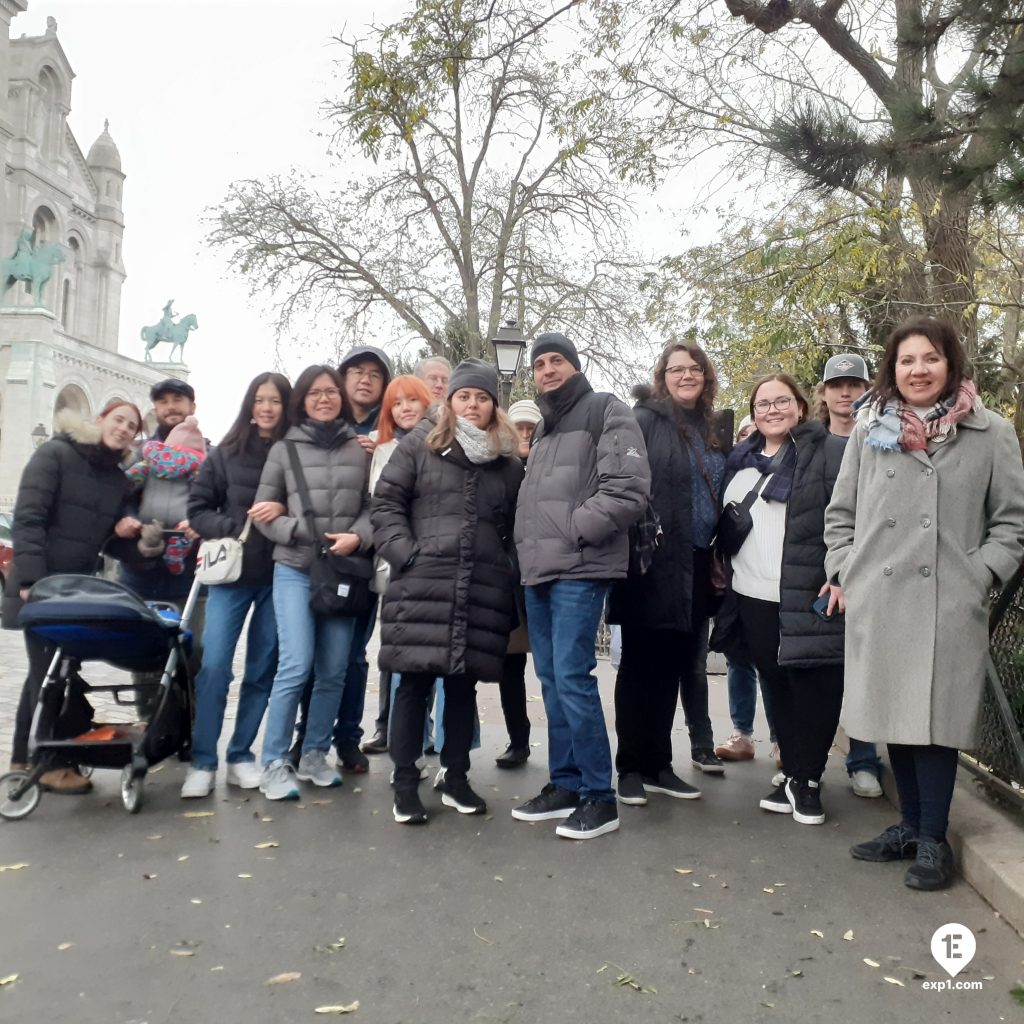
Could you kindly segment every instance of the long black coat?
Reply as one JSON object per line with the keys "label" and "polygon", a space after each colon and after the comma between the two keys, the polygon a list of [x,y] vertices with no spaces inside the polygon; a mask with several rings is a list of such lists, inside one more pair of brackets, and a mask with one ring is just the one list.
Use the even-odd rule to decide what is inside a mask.
{"label": "long black coat", "polygon": [[[710,611],[710,585],[708,577],[700,579],[695,590],[692,526],[692,507],[695,488],[708,488],[702,474],[693,475],[688,449],[675,420],[670,399],[656,400],[646,388],[637,390],[639,401],[633,410],[645,440],[651,471],[651,503],[661,522],[663,536],[646,574],[614,584],[610,595],[608,621],[615,623],[635,623],[646,628],[688,632],[695,628],[694,618],[706,618]],[[704,456],[711,470],[714,459],[720,471],[730,444],[731,423],[725,423],[725,431],[717,431],[720,448]],[[702,570],[706,575],[709,567],[702,562]]]}
{"label": "long black coat", "polygon": [[[272,443],[253,433],[243,451],[228,456],[219,446],[210,451],[197,477],[192,483],[188,504],[189,525],[205,540],[214,540],[226,537],[238,537],[245,524],[248,510],[254,502],[262,471]],[[234,586],[268,586],[273,582],[273,543],[259,531],[252,528],[243,549],[243,564],[241,576]]]}
{"label": "long black coat", "polygon": [[3,627],[16,629],[21,604],[19,590],[57,572],[91,574],[96,570],[102,545],[111,535],[128,499],[130,485],[120,463],[128,453],[113,451],[101,444],[99,426],[65,415],[58,424],[59,432],[35,451],[23,471],[16,500],[13,529],[14,565],[8,581],[3,604]]}
{"label": "long black coat", "polygon": [[516,576],[511,552],[513,519],[523,468],[516,457],[501,457],[482,466],[473,466],[456,443],[440,454],[427,447],[424,439],[433,425],[425,421],[397,447],[376,485],[371,510],[375,548],[391,566],[390,582],[382,604],[380,665],[388,672],[426,672],[437,675],[467,674],[478,680],[498,680],[515,615],[513,598]]}

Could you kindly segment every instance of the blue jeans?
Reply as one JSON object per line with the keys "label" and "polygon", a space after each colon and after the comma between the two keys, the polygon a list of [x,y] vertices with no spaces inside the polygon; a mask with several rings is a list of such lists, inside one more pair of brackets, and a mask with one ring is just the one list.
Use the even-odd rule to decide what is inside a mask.
{"label": "blue jeans", "polygon": [[286,758],[291,744],[299,705],[307,678],[312,667],[315,677],[310,703],[302,752],[326,752],[330,749],[333,729],[343,690],[350,649],[353,641],[356,620],[352,618],[316,615],[309,607],[309,575],[279,562],[274,571],[273,601],[278,630],[279,663],[270,698],[262,754],[263,766]]}
{"label": "blue jeans", "polygon": [[612,803],[616,799],[611,784],[612,764],[609,740],[596,678],[593,673],[596,663],[595,646],[597,629],[609,585],[600,581],[578,580],[558,580],[525,588],[528,627],[536,672],[541,681],[548,726],[549,762],[550,779],[553,784],[577,793],[581,799]]}
{"label": "blue jeans", "polygon": [[[748,736],[752,735],[756,708],[758,685],[758,674],[753,664],[747,661],[731,658],[727,660],[727,680],[731,720],[734,730]],[[767,688],[762,685],[761,690],[763,709],[769,728],[770,742],[776,741],[770,698]]]}
{"label": "blue jeans", "polygon": [[233,679],[232,665],[236,647],[250,606],[253,610],[247,635],[245,668],[238,699],[235,727],[227,751],[228,764],[255,760],[251,750],[267,707],[277,666],[278,645],[272,586],[261,586],[210,586],[206,607],[202,667],[195,681],[195,721],[193,729],[192,765],[200,769],[215,770],[218,763],[217,745],[222,728],[229,686]]}
{"label": "blue jeans", "polygon": [[851,777],[854,772],[861,770],[869,771],[879,779],[882,769],[882,762],[878,755],[876,745],[872,742],[864,741],[849,737],[849,750],[845,763],[848,773]]}
{"label": "blue jeans", "polygon": [[347,666],[346,674],[334,731],[334,743],[337,750],[358,746],[363,734],[361,723],[363,715],[369,667],[366,657],[366,648],[374,628],[378,603],[378,597],[374,595],[371,607],[367,612],[355,619],[355,629]]}

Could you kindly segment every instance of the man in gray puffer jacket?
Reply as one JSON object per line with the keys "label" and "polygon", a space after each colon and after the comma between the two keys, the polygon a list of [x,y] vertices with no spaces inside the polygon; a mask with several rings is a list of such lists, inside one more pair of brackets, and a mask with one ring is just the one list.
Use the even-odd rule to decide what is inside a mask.
{"label": "man in gray puffer jacket", "polygon": [[592,391],[572,342],[560,333],[545,333],[536,339],[531,355],[543,421],[537,428],[518,499],[515,536],[526,597],[527,618],[535,668],[541,681],[548,725],[550,781],[539,795],[511,812],[519,820],[565,819],[555,830],[563,838],[589,839],[618,829],[619,824],[611,781],[612,769],[610,746],[594,669],[596,632],[610,582],[627,576],[629,557],[628,529],[645,510],[650,495],[650,471],[643,437],[631,409],[613,396]]}

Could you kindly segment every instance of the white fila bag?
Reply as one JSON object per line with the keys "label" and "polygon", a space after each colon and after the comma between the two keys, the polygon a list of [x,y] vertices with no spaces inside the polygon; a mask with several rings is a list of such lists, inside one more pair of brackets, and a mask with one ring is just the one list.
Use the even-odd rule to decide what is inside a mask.
{"label": "white fila bag", "polygon": [[252,525],[252,519],[248,517],[238,539],[232,537],[203,541],[199,547],[195,577],[197,581],[205,585],[216,585],[236,582],[241,576],[243,564],[243,549]]}

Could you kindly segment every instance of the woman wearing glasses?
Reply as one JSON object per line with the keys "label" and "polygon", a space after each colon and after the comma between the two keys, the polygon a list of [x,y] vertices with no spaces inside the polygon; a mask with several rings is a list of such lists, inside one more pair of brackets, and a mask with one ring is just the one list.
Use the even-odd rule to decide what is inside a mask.
{"label": "woman wearing glasses", "polygon": [[[273,602],[278,634],[278,668],[271,691],[262,750],[263,773],[259,787],[268,799],[298,799],[297,778],[322,787],[342,784],[337,768],[327,762],[357,618],[315,613],[310,607],[310,571],[318,544],[328,545],[334,554],[350,556],[372,547],[368,489],[369,460],[351,424],[341,376],[330,366],[314,365],[304,370],[295,384],[289,407],[290,428],[269,452],[251,512],[259,530],[274,542]],[[312,669],[314,680],[301,755],[296,770],[287,759],[303,687]],[[301,491],[293,468],[291,450],[296,453],[311,507],[315,536],[311,536]]]}
{"label": "woman wearing glasses", "polygon": [[816,420],[808,421],[808,403],[793,378],[780,372],[761,379],[752,391],[749,408],[756,430],[731,453],[725,470],[724,503],[742,503],[748,498],[753,527],[731,560],[731,593],[747,647],[769,693],[785,776],[759,804],[763,810],[791,814],[801,824],[822,824],[825,818],[820,799],[820,780],[839,719],[843,689],[844,629],[840,614],[825,618],[813,608],[825,583],[824,516],[843,457],[844,444]]}
{"label": "woman wearing glasses", "polygon": [[635,413],[646,443],[652,478],[651,501],[664,533],[647,573],[613,586],[608,620],[622,625],[622,650],[615,691],[617,748],[618,800],[624,804],[645,805],[650,792],[686,800],[700,797],[700,791],[677,777],[672,769],[671,733],[677,698],[681,692],[689,732],[692,764],[703,771],[723,771],[721,761],[716,757],[708,706],[705,641],[712,600],[710,577],[711,545],[718,514],[719,496],[731,431],[727,424],[721,437],[713,407],[717,389],[717,377],[705,352],[693,343],[674,343],[665,348],[655,365],[653,387],[638,389]]}

